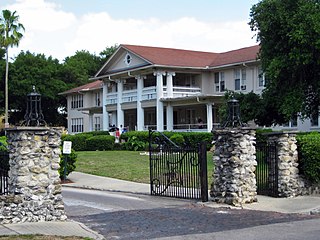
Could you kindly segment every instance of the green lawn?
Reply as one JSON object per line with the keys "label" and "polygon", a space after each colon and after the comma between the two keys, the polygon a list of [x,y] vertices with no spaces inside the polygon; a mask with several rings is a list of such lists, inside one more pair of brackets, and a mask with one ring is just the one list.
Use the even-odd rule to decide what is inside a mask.
{"label": "green lawn", "polygon": [[[145,183],[150,183],[149,174],[149,155],[141,155],[139,151],[77,151],[78,159],[76,165],[76,171],[95,175],[108,177],[131,181]],[[209,188],[212,181],[212,174],[213,168],[212,153],[208,151],[207,155],[208,163],[208,182]]]}

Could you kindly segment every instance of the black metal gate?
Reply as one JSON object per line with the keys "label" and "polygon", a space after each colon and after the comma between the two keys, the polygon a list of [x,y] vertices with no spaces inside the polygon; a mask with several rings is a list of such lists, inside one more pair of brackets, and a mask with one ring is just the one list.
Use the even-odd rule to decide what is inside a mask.
{"label": "black metal gate", "polygon": [[8,193],[8,181],[9,163],[9,156],[8,152],[4,151],[0,151],[0,195],[3,195]]}
{"label": "black metal gate", "polygon": [[276,143],[272,142],[258,142],[256,145],[256,153],[257,167],[256,171],[257,191],[258,195],[266,195],[276,197],[278,196],[278,166],[277,151],[277,147]]}
{"label": "black metal gate", "polygon": [[191,199],[200,199],[204,202],[208,201],[208,191],[207,168],[207,160],[206,143],[201,143],[196,146],[184,145],[186,146],[179,146],[174,143],[163,134],[160,132],[149,130],[149,148],[151,195],[167,196],[171,197]]}

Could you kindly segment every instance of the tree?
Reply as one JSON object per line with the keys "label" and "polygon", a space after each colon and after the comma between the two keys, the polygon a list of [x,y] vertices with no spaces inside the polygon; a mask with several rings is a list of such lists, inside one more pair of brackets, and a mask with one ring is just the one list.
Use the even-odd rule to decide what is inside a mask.
{"label": "tree", "polygon": [[100,55],[102,62],[103,65],[113,54],[118,48],[118,46],[116,43],[115,45],[110,47],[106,47],[105,50],[104,49],[101,53],[100,51]]}
{"label": "tree", "polygon": [[23,35],[20,31],[25,30],[23,25],[19,22],[19,17],[20,16],[16,15],[16,11],[12,12],[9,10],[3,10],[2,13],[2,17],[0,17],[0,46],[5,48],[6,52],[6,62],[5,85],[5,126],[7,127],[9,126],[8,117],[8,73],[9,69],[8,52],[9,47],[18,46],[19,43]]}
{"label": "tree", "polygon": [[83,51],[77,51],[75,55],[68,57],[66,57],[63,64],[65,69],[65,82],[69,84],[70,88],[77,87],[85,84],[88,83],[90,77],[92,77],[101,66],[102,64],[101,58],[85,50],[81,50]]}
{"label": "tree", "polygon": [[57,109],[63,109],[66,105],[64,97],[57,94],[69,89],[69,85],[64,82],[65,73],[64,73],[62,64],[60,64],[58,60],[51,57],[47,57],[43,54],[31,54],[29,51],[25,52],[21,51],[12,64],[10,76],[11,82],[9,90],[10,99],[13,99],[11,106],[15,111],[11,113],[11,122],[18,124],[23,120],[26,108],[26,95],[32,91],[32,86],[35,86],[37,92],[41,94],[42,110],[45,121],[50,125],[60,126],[65,124],[65,116]]}
{"label": "tree", "polygon": [[261,43],[260,56],[263,70],[266,74],[267,82],[266,88],[262,95],[263,99],[263,109],[260,116],[261,124],[265,125],[269,125],[273,123],[283,123],[287,121],[295,114],[300,113],[302,117],[308,117],[319,112],[320,88],[320,0],[263,0],[252,6],[250,15],[251,19],[249,23],[251,30],[256,31],[257,41]]}

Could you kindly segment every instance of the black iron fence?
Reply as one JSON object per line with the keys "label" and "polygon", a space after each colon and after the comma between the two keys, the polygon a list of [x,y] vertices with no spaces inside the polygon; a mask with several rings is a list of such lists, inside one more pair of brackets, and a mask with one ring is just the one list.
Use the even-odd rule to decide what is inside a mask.
{"label": "black iron fence", "polygon": [[277,197],[278,195],[278,164],[277,151],[277,147],[276,143],[272,142],[258,142],[256,145],[256,153],[257,167],[256,171],[257,191],[258,195],[265,195]]}
{"label": "black iron fence", "polygon": [[201,143],[196,146],[187,145],[179,146],[173,142],[160,132],[153,131],[149,130],[149,137],[150,141],[149,147],[150,169],[151,194],[155,195],[191,199],[200,199],[203,201],[208,201],[207,161],[206,143]]}
{"label": "black iron fence", "polygon": [[4,151],[0,151],[0,195],[3,195],[8,193],[8,181],[9,163],[9,156],[8,152]]}

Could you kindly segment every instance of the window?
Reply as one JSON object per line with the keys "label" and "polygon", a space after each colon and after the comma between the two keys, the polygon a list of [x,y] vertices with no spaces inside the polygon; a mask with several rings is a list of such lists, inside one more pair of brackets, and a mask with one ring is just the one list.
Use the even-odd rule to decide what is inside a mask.
{"label": "window", "polygon": [[311,121],[311,126],[314,127],[318,127],[319,125],[319,115],[317,112],[316,114],[312,114],[310,121]]}
{"label": "window", "polygon": [[225,87],[224,72],[216,72],[215,74],[214,72],[214,76],[215,90],[217,92],[223,92],[225,91]]}
{"label": "window", "polygon": [[100,99],[100,92],[96,92],[98,93],[95,93],[95,106],[100,106],[100,102],[101,104]]}
{"label": "window", "polygon": [[298,114],[297,116],[297,114],[295,115],[286,123],[281,126],[285,127],[288,127],[293,128],[297,127]]}
{"label": "window", "polygon": [[74,133],[83,132],[83,118],[72,118],[71,121],[71,131]]}
{"label": "window", "polygon": [[259,67],[258,74],[258,85],[261,89],[261,87],[265,87],[265,73],[263,72],[261,67]]}
{"label": "window", "polygon": [[83,107],[83,95],[72,95],[71,103],[71,107],[72,109],[79,108]]}
{"label": "window", "polygon": [[94,131],[100,131],[101,130],[101,126],[100,117],[95,117],[94,126]]}
{"label": "window", "polygon": [[234,78],[235,88],[236,92],[238,90],[246,90],[246,69],[235,69],[234,72]]}
{"label": "window", "polygon": [[128,52],[125,56],[124,60],[127,66],[128,65],[129,66],[131,64],[132,60],[132,58],[130,54]]}

